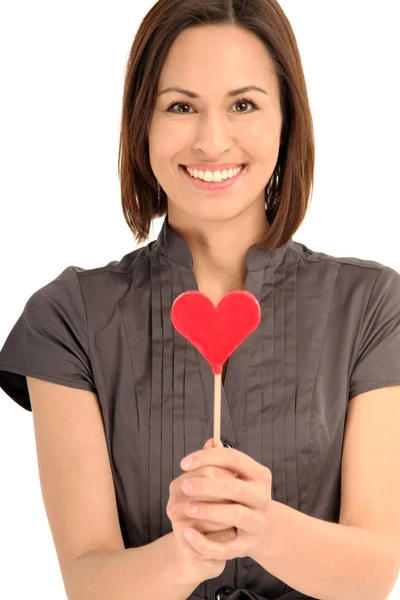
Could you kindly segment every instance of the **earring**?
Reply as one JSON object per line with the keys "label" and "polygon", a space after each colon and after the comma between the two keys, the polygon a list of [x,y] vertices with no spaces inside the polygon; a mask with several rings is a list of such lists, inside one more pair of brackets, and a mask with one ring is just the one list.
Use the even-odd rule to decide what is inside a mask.
{"label": "earring", "polygon": [[160,206],[160,186],[159,182],[157,182],[158,192],[158,200],[157,205]]}

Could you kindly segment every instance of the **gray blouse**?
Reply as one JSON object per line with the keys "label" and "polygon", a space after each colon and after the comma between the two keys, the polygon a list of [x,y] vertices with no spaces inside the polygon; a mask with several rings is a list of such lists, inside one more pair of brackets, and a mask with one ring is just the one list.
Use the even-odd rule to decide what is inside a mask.
{"label": "gray blouse", "polygon": [[[173,328],[170,317],[171,304],[181,292],[198,289],[189,245],[173,231],[166,217],[158,239],[104,266],[90,270],[71,265],[30,297],[0,351],[0,386],[9,397],[30,412],[31,408],[25,375],[98,393],[117,499],[121,530],[126,548],[145,545],[172,531],[166,509],[171,481],[181,475],[180,462],[185,455],[200,449],[213,434],[214,377],[210,366],[203,356]],[[400,384],[400,273],[377,262],[354,258],[340,258],[314,251],[292,239],[278,249],[264,250],[251,245],[246,254],[248,272],[245,288],[256,296],[263,312],[259,327],[231,354],[221,399],[221,438],[224,443],[242,451],[272,471],[272,498],[310,516],[338,523],[340,508],[341,456],[348,403],[355,395],[374,389]],[[189,599],[226,600],[300,599],[308,597],[280,581],[249,557],[227,561],[225,571],[218,577],[201,583]]]}

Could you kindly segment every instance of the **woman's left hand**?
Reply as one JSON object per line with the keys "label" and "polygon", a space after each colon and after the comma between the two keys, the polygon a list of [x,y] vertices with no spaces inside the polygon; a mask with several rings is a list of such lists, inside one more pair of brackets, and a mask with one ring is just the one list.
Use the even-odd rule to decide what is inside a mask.
{"label": "woman's left hand", "polygon": [[[184,480],[182,491],[188,496],[188,508],[190,504],[190,496],[200,496],[221,498],[232,501],[232,504],[203,502],[197,502],[197,513],[186,512],[191,518],[204,519],[221,524],[221,529],[232,527],[237,528],[237,536],[235,540],[222,543],[213,542],[194,528],[185,529],[185,538],[187,531],[193,534],[193,539],[186,538],[189,544],[199,553],[210,559],[231,559],[262,554],[262,549],[268,545],[269,523],[269,511],[271,500],[272,475],[270,470],[239,450],[222,446],[212,447],[212,438],[206,444],[206,448],[187,455],[195,461],[187,468],[180,467],[186,472],[193,471],[193,478]],[[237,474],[237,478],[196,477],[196,469],[213,465],[227,469]],[[186,484],[192,480],[193,490],[186,490]]]}

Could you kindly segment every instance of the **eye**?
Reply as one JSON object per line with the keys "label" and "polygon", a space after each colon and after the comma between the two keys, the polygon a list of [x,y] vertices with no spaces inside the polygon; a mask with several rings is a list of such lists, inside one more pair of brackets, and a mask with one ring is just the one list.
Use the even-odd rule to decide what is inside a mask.
{"label": "eye", "polygon": [[[259,108],[258,106],[255,102],[248,98],[242,98],[238,100],[237,100],[234,105],[245,104],[251,104],[254,110],[258,110]],[[193,108],[191,104],[174,101],[166,108],[165,112],[174,112],[176,113],[176,111],[172,110],[175,106],[183,106]],[[248,112],[244,111],[233,111],[236,112],[242,113],[246,114],[250,114]],[[186,114],[183,112],[179,112],[177,114]]]}

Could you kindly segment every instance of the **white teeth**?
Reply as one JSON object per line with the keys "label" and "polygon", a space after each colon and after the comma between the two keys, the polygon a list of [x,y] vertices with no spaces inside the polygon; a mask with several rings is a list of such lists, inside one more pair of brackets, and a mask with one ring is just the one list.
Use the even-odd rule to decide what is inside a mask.
{"label": "white teeth", "polygon": [[185,167],[188,172],[192,177],[201,179],[207,182],[219,182],[223,180],[229,179],[235,176],[242,170],[243,166],[241,166],[236,168],[222,171],[222,173],[218,171],[213,172],[209,171],[204,172],[196,169],[192,169]]}

